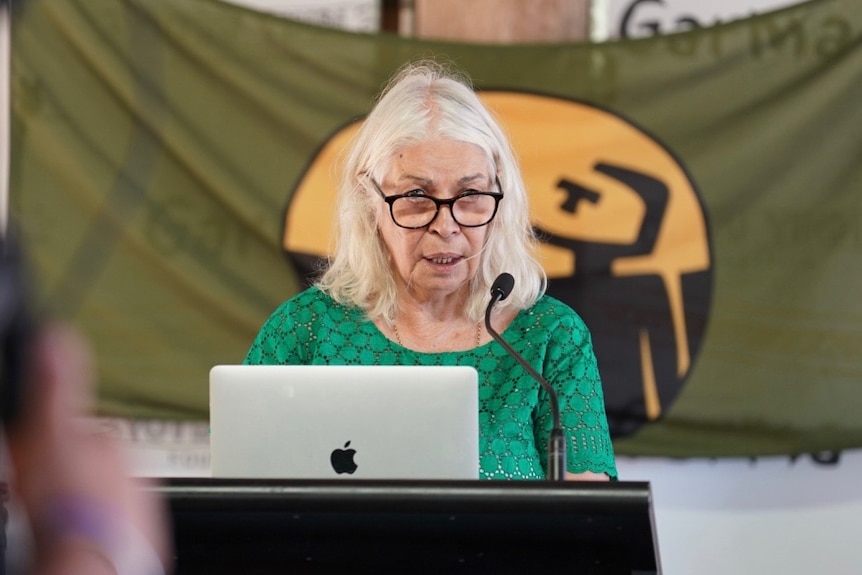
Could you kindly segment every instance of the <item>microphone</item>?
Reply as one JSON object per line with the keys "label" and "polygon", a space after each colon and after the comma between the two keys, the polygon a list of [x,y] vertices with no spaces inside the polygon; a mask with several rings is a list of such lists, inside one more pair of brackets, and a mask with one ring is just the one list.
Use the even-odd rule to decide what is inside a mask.
{"label": "microphone", "polygon": [[561,427],[559,407],[557,395],[552,386],[516,351],[492,328],[490,320],[492,309],[497,302],[506,299],[514,287],[514,279],[512,275],[504,272],[495,279],[490,290],[491,299],[486,309],[485,318],[485,325],[488,332],[545,390],[549,394],[554,424],[548,442],[547,478],[551,480],[564,480],[566,468],[566,440]]}

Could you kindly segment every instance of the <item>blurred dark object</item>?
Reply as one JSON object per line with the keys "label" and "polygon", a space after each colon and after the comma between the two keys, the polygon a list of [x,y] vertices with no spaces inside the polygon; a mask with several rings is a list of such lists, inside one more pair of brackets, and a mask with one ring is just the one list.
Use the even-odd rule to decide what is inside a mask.
{"label": "blurred dark object", "polygon": [[16,10],[20,10],[25,3],[25,0],[0,0],[0,6],[6,6],[14,8]]}
{"label": "blurred dark object", "polygon": [[34,327],[30,309],[28,305],[28,294],[24,260],[18,240],[14,230],[10,228],[0,242],[0,418],[5,429],[13,424],[21,411],[21,407],[26,397],[25,374],[29,344],[34,334]]}

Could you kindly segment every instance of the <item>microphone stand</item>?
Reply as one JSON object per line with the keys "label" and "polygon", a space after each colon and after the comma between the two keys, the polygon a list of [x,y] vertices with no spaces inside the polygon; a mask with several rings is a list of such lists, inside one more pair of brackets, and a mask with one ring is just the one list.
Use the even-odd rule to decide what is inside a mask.
{"label": "microphone stand", "polygon": [[566,464],[566,439],[561,427],[559,406],[556,392],[550,384],[517,352],[492,328],[490,319],[493,306],[499,301],[505,299],[511,290],[512,284],[508,286],[508,290],[500,287],[498,278],[491,290],[491,299],[485,313],[485,326],[490,335],[537,381],[541,384],[550,397],[554,426],[549,437],[548,444],[547,479],[555,481],[565,480]]}

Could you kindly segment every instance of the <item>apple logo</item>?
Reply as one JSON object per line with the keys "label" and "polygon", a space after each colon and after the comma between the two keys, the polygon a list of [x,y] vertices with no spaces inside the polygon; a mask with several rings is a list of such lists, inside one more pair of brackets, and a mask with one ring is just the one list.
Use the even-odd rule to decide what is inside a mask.
{"label": "apple logo", "polygon": [[356,453],[355,449],[349,448],[351,441],[347,441],[344,445],[344,449],[335,449],[331,455],[331,463],[333,468],[337,474],[341,474],[345,473],[349,474],[353,474],[358,467],[354,460],[354,457]]}

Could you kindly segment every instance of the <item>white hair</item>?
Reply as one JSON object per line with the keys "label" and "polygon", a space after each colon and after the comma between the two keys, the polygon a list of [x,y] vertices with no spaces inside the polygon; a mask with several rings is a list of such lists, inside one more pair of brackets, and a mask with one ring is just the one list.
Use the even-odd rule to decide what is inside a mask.
{"label": "white hair", "polygon": [[369,177],[381,182],[396,152],[403,147],[439,137],[476,145],[484,151],[497,175],[504,196],[494,220],[490,223],[479,267],[470,284],[467,314],[474,321],[480,321],[490,296],[489,288],[500,273],[508,272],[515,278],[515,286],[509,297],[498,304],[498,308],[523,309],[532,305],[545,290],[547,278],[535,255],[536,239],[530,222],[527,194],[513,150],[499,123],[479,99],[467,78],[434,61],[421,61],[406,65],[390,81],[356,134],[344,160],[336,207],[336,235],[335,250],[326,271],[316,284],[338,301],[360,306],[372,317],[392,321],[397,313],[396,284],[388,261],[386,248],[377,230],[380,197],[369,185]]}

